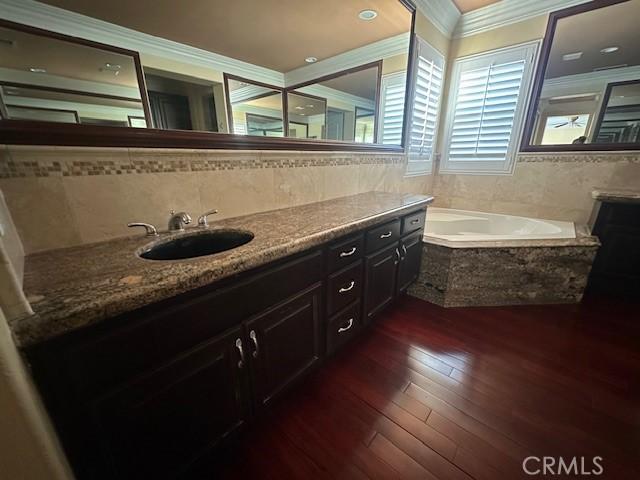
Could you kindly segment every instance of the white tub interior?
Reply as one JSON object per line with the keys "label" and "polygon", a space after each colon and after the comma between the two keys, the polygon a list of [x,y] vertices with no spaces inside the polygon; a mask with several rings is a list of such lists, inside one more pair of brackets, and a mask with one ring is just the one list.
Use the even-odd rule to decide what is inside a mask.
{"label": "white tub interior", "polygon": [[479,241],[502,240],[535,239],[571,239],[576,238],[574,223],[570,222],[547,220],[517,216],[431,207],[427,211],[425,237],[433,237],[451,241]]}

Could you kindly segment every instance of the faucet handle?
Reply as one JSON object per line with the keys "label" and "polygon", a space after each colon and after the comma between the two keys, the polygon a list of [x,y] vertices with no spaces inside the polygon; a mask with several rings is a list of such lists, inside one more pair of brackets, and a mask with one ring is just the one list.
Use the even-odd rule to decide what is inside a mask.
{"label": "faucet handle", "polygon": [[152,225],[147,223],[138,222],[134,222],[132,223],[128,223],[127,226],[130,227],[144,227],[146,232],[146,236],[156,236],[158,235],[156,227]]}
{"label": "faucet handle", "polygon": [[207,217],[214,214],[218,213],[218,209],[212,209],[202,214],[198,219],[198,226],[205,227],[209,226],[208,225]]}

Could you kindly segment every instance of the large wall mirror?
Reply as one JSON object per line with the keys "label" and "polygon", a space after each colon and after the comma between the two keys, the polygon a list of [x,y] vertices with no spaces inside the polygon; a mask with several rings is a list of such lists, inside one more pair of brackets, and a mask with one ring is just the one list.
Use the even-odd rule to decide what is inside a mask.
{"label": "large wall mirror", "polygon": [[553,13],[550,18],[523,140],[522,151],[599,150],[618,150],[637,149],[640,144],[640,35],[638,24],[640,17],[640,0],[601,0],[583,4]]}
{"label": "large wall mirror", "polygon": [[415,8],[410,0],[294,2],[271,0],[247,3],[228,0],[190,0],[188,9],[173,2],[115,0],[108,3],[93,0],[45,0],[27,7],[38,11],[37,22],[25,26],[24,22],[35,17],[26,6],[24,14],[16,7],[0,23],[0,130],[6,142],[74,145],[151,146],[210,148],[253,148],[402,151],[408,72],[411,67],[410,54]]}

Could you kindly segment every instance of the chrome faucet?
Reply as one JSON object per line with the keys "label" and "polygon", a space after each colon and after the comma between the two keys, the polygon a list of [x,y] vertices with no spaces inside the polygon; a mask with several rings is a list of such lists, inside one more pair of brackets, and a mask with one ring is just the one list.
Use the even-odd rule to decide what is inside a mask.
{"label": "chrome faucet", "polygon": [[214,214],[218,213],[218,209],[214,209],[206,212],[201,215],[198,219],[198,226],[203,227],[207,227],[208,225],[207,217]]}
{"label": "chrome faucet", "polygon": [[128,223],[127,226],[131,228],[132,227],[144,227],[146,232],[146,236],[156,236],[158,235],[157,230],[153,225],[147,223],[139,222],[134,222],[132,223]]}
{"label": "chrome faucet", "polygon": [[190,224],[192,219],[186,212],[179,212],[177,213],[173,210],[171,210],[168,225],[168,229],[171,233],[171,231],[183,231],[186,224]]}

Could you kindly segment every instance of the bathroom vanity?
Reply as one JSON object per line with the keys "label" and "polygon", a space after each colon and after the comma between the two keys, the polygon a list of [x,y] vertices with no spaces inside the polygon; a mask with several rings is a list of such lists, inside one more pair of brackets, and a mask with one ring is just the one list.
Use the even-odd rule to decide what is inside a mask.
{"label": "bathroom vanity", "polygon": [[[286,390],[359,333],[417,278],[420,268],[422,236],[429,197],[394,194],[371,193],[216,222],[209,229],[241,227],[255,233],[254,240],[238,248],[212,256],[169,262],[142,260],[131,252],[144,250],[144,236],[44,254],[27,263],[27,290],[44,298],[34,304],[37,316],[11,325],[22,347],[78,478],[192,478],[217,449]],[[61,278],[74,267],[64,262],[74,262],[78,282],[67,280],[68,285],[55,284],[55,274]],[[168,283],[154,281],[163,271]],[[117,256],[137,245],[124,260]],[[86,259],[85,286],[80,287]]]}

